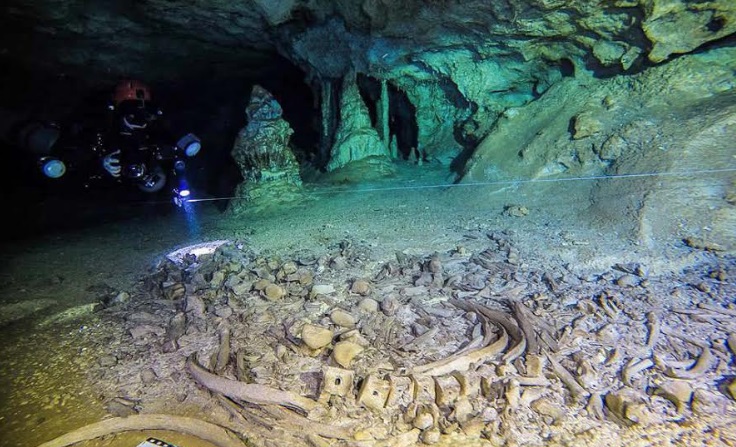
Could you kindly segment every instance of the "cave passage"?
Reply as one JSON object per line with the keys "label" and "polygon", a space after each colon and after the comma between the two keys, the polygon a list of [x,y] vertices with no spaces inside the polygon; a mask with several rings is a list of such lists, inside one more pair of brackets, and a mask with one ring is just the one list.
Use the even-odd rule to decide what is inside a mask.
{"label": "cave passage", "polygon": [[416,109],[404,92],[389,82],[388,88],[389,100],[389,126],[391,135],[396,137],[398,152],[399,157],[405,160],[410,160],[414,157],[424,156],[418,152],[418,127],[416,115]]}

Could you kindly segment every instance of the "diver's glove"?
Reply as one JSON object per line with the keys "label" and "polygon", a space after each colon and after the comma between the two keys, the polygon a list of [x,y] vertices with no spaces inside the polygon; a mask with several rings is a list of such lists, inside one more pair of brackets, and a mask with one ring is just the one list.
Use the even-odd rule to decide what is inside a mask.
{"label": "diver's glove", "polygon": [[114,177],[120,177],[122,168],[121,169],[119,156],[120,154],[120,149],[111,153],[104,157],[103,162],[103,167],[108,173]]}

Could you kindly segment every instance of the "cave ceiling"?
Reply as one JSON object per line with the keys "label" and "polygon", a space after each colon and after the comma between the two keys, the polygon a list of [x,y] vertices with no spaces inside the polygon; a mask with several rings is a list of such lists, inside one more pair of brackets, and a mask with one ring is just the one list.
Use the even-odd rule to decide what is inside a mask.
{"label": "cave ceiling", "polygon": [[31,71],[44,70],[93,79],[136,75],[150,80],[231,75],[255,78],[272,69],[276,53],[294,62],[312,77],[340,77],[351,68],[380,77],[401,77],[419,80],[453,75],[455,60],[487,61],[506,73],[496,87],[499,91],[513,89],[516,77],[527,83],[544,66],[566,59],[581,67],[611,73],[637,69],[644,64],[659,63],[679,54],[690,52],[707,43],[721,40],[736,32],[736,3],[731,0],[709,1],[664,0],[504,0],[500,1],[474,0],[252,0],[237,2],[226,0],[8,0],[0,7],[4,21],[1,54],[6,64]]}

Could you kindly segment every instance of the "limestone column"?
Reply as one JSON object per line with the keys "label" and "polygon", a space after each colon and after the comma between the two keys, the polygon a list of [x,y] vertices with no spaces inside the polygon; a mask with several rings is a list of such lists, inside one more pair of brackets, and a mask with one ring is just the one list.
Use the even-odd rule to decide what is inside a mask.
{"label": "limestone column", "polygon": [[321,148],[320,146],[322,160],[328,160],[331,146],[331,133],[333,116],[332,111],[332,83],[328,80],[322,80],[321,85],[321,103],[322,125]]}
{"label": "limestone column", "polygon": [[387,151],[390,151],[390,142],[389,119],[389,98],[388,93],[387,82],[384,78],[381,82],[381,90],[380,103],[378,106],[379,119],[378,120],[381,126],[379,130],[380,136],[386,147]]}

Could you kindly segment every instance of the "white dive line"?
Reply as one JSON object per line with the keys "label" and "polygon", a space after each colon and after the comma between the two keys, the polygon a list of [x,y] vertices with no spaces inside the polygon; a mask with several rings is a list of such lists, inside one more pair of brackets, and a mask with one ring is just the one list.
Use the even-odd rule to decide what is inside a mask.
{"label": "white dive line", "polygon": [[[736,172],[736,168],[726,168],[722,169],[697,170],[670,172],[636,173],[628,174],[617,174],[594,176],[539,179],[505,180],[486,182],[458,183],[450,183],[434,185],[401,186],[389,187],[339,189],[339,188],[315,191],[310,191],[310,194],[356,193],[390,191],[401,190],[412,190],[446,188],[467,187],[478,187],[504,185],[511,185],[535,183],[548,183],[602,180],[619,179],[674,176],[687,176],[724,173]],[[194,199],[188,200],[188,202],[200,202],[239,199],[243,199],[245,197],[234,196],[229,197],[221,197]]]}

